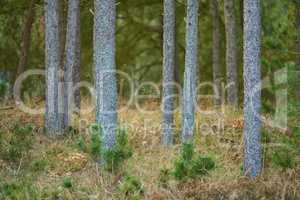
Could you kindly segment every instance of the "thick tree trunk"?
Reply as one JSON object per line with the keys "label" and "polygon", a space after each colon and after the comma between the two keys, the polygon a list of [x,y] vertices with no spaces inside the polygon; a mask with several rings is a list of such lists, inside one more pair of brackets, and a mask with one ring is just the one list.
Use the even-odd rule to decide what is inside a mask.
{"label": "thick tree trunk", "polygon": [[195,116],[196,94],[196,78],[198,58],[198,15],[199,4],[198,0],[187,0],[187,8],[186,31],[186,44],[185,67],[184,77],[183,100],[183,124],[182,141],[185,142],[192,138],[194,132],[195,126]]}
{"label": "thick tree trunk", "polygon": [[262,167],[262,159],[261,136],[261,119],[260,115],[261,105],[261,60],[260,56],[261,52],[261,33],[260,4],[260,0],[245,0],[244,3],[244,69],[244,87],[245,93],[244,98],[244,122],[245,120],[244,129],[244,171],[245,175],[251,178],[256,178],[260,174]]}
{"label": "thick tree trunk", "polygon": [[96,119],[97,123],[101,125],[103,130],[103,141],[105,149],[109,149],[113,147],[115,143],[115,137],[117,125],[117,95],[116,74],[115,51],[115,33],[116,13],[116,9],[115,0],[95,0],[95,14],[94,29],[95,37],[94,52],[96,79],[95,83],[96,87],[97,104],[96,107]]}
{"label": "thick tree trunk", "polygon": [[[78,39],[77,40],[76,53],[76,57],[73,76],[74,87],[75,85],[77,89],[74,92],[74,102],[76,109],[75,108],[76,113],[80,115],[81,103],[81,96],[80,89],[78,86],[81,80],[81,38],[80,23],[80,19],[78,21],[78,27],[77,31],[78,31],[77,35]],[[80,16],[78,17],[80,18]]]}
{"label": "thick tree trunk", "polygon": [[220,58],[221,54],[220,53],[221,47],[220,43],[221,39],[220,28],[220,22],[219,5],[218,0],[212,0],[211,3],[212,8],[213,28],[213,72],[214,88],[215,90],[214,95],[214,102],[215,106],[217,106],[221,105],[221,96],[222,92],[221,81],[222,77],[221,72],[221,67]]}
{"label": "thick tree trunk", "polygon": [[174,95],[174,78],[175,56],[175,4],[174,0],[164,0],[164,20],[163,18],[164,23],[163,44],[163,97],[162,101],[163,105],[163,120],[164,118],[163,125],[163,144],[168,145],[172,144],[172,140],[173,130],[172,131],[173,123],[173,117]]}
{"label": "thick tree trunk", "polygon": [[33,26],[35,15],[35,7],[34,9],[35,0],[32,0],[30,3],[23,31],[22,36],[21,50],[21,54],[17,71],[17,76],[24,72],[28,63],[28,58],[30,49],[31,39],[32,26]]}
{"label": "thick tree trunk", "polygon": [[78,76],[79,61],[78,58],[80,56],[79,43],[80,45],[79,39],[79,35],[78,37],[80,26],[79,28],[80,12],[80,4],[79,0],[72,0],[68,2],[68,11],[67,32],[66,36],[65,57],[66,57],[64,71],[64,129],[68,128],[70,124],[71,116],[74,110],[74,106],[75,94],[73,90],[76,81],[75,77]]}
{"label": "thick tree trunk", "polygon": [[45,35],[46,57],[46,83],[47,87],[46,98],[46,108],[45,121],[46,131],[48,135],[54,136],[62,133],[61,126],[59,111],[58,92],[59,94],[59,74],[58,70],[60,69],[60,39],[59,34],[60,36],[59,25],[59,4],[58,0],[45,0]]}
{"label": "thick tree trunk", "polygon": [[225,0],[224,3],[225,24],[226,32],[226,56],[227,78],[227,88],[228,86],[227,100],[229,105],[236,106],[238,105],[238,88],[237,67],[237,43],[236,24],[235,7],[234,0]]}

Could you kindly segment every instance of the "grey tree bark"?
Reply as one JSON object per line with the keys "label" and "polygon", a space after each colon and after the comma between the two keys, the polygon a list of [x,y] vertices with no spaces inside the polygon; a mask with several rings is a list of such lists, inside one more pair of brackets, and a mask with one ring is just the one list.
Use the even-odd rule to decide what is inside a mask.
{"label": "grey tree bark", "polygon": [[96,108],[96,120],[98,124],[100,124],[103,130],[103,141],[105,149],[109,149],[113,147],[115,143],[115,137],[117,125],[117,94],[116,77],[115,48],[115,33],[116,13],[116,9],[115,0],[95,0],[95,4],[94,33],[94,55],[95,65],[96,79],[95,83],[96,89],[96,99],[97,103]]}
{"label": "grey tree bark", "polygon": [[163,97],[162,101],[163,105],[163,145],[171,145],[172,141],[173,129],[172,131],[173,123],[173,115],[174,93],[174,83],[175,51],[175,4],[174,0],[164,0],[164,17],[163,22],[164,20],[163,43]]}
{"label": "grey tree bark", "polygon": [[31,41],[31,37],[32,27],[34,22],[35,14],[35,7],[34,9],[35,0],[31,0],[30,3],[23,31],[22,35],[21,54],[19,63],[17,71],[17,76],[24,72],[28,63],[28,59]]}
{"label": "grey tree bark", "polygon": [[217,106],[221,105],[221,96],[222,92],[221,79],[222,81],[221,66],[220,60],[221,54],[220,52],[221,48],[221,42],[220,23],[219,4],[218,0],[212,0],[211,3],[212,14],[213,28],[213,70],[214,90],[215,88],[214,97],[214,105]]}
{"label": "grey tree bark", "polygon": [[245,0],[244,3],[244,94],[244,158],[244,171],[245,175],[253,179],[257,177],[260,173],[262,168],[262,159],[261,136],[261,119],[260,115],[261,105],[261,57],[261,30],[260,7],[260,0]]}
{"label": "grey tree bark", "polygon": [[46,58],[46,86],[47,84],[46,93],[46,102],[45,125],[47,134],[51,136],[58,135],[62,133],[61,126],[58,97],[59,89],[59,80],[60,58],[60,45],[59,14],[59,4],[58,0],[45,0],[45,42],[46,54],[45,52]]}
{"label": "grey tree bark", "polygon": [[80,115],[81,103],[81,96],[80,89],[78,86],[81,80],[81,39],[80,20],[80,10],[79,13],[79,18],[77,22],[78,22],[77,37],[76,52],[76,56],[74,69],[73,78],[73,82],[76,89],[74,92],[74,104],[76,108],[75,111],[78,115]]}
{"label": "grey tree bark", "polygon": [[237,42],[236,25],[235,4],[234,0],[225,0],[224,3],[225,24],[226,32],[226,56],[227,78],[227,88],[228,86],[227,100],[229,105],[236,106],[238,105],[238,88],[237,67]]}
{"label": "grey tree bark", "polygon": [[199,4],[198,0],[187,0],[187,7],[186,30],[186,44],[185,67],[184,77],[183,98],[183,123],[182,142],[186,142],[192,138],[194,132],[195,126],[195,115],[196,93],[196,76],[197,72],[198,52],[197,46],[198,48],[198,14]]}
{"label": "grey tree bark", "polygon": [[78,58],[80,55],[80,39],[78,35],[80,28],[80,0],[69,0],[68,3],[68,10],[67,31],[66,38],[65,55],[64,80],[64,120],[63,127],[65,130],[69,127],[72,114],[74,110],[75,93],[73,89],[75,85],[78,80],[78,76],[80,65]]}

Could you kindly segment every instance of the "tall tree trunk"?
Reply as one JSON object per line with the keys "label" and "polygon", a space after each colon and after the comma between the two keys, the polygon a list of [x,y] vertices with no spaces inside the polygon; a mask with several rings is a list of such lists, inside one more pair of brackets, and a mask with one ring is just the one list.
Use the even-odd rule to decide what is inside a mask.
{"label": "tall tree trunk", "polygon": [[237,43],[236,24],[235,7],[234,0],[225,0],[224,3],[225,22],[226,34],[226,56],[227,78],[227,88],[228,86],[227,100],[229,105],[236,106],[238,105],[238,88],[237,67]]}
{"label": "tall tree trunk", "polygon": [[245,0],[244,3],[244,69],[244,117],[245,124],[244,125],[244,171],[245,175],[253,179],[257,177],[260,173],[262,168],[262,159],[261,136],[261,119],[260,115],[261,105],[261,56],[261,30],[260,7],[260,0]]}
{"label": "tall tree trunk", "polygon": [[215,106],[217,106],[221,105],[221,96],[222,92],[221,81],[222,77],[221,72],[220,53],[221,47],[220,43],[221,39],[220,28],[220,23],[219,19],[220,19],[219,9],[219,5],[218,0],[212,0],[211,3],[212,8],[213,28],[213,76],[215,93],[214,94],[214,102]]}
{"label": "tall tree trunk", "polygon": [[[80,22],[80,15],[79,13],[78,27],[77,31],[78,31],[77,35],[78,39],[77,38],[76,54],[75,67],[74,65],[73,81],[75,86],[79,84],[81,80],[81,39]],[[74,102],[76,109],[77,114],[80,114],[81,104],[81,96],[80,89],[78,86],[77,88],[74,92]],[[79,12],[80,14],[80,11]]]}
{"label": "tall tree trunk", "polygon": [[164,116],[163,127],[163,144],[168,145],[172,144],[172,140],[173,130],[172,131],[173,123],[173,117],[174,95],[174,77],[175,55],[175,4],[174,0],[164,0],[164,20],[163,18],[164,23],[163,44],[163,101],[162,99],[163,105],[163,112]]}
{"label": "tall tree trunk", "polygon": [[79,44],[80,44],[79,39],[79,35],[78,37],[80,26],[79,28],[80,12],[80,0],[70,0],[68,3],[68,11],[67,32],[66,36],[65,57],[66,57],[64,71],[64,129],[68,128],[70,124],[71,115],[74,110],[74,106],[75,94],[73,90],[75,82],[75,78],[78,73],[79,64],[78,57],[80,55]]}
{"label": "tall tree trunk", "polygon": [[62,133],[60,120],[59,113],[59,104],[58,100],[59,86],[59,73],[58,71],[60,67],[60,42],[59,19],[59,4],[58,0],[45,0],[45,35],[46,57],[46,83],[47,87],[46,98],[46,108],[45,121],[46,131],[49,135],[54,136]]}
{"label": "tall tree trunk", "polygon": [[95,0],[95,14],[94,29],[95,37],[94,52],[96,79],[95,83],[96,87],[97,104],[96,107],[96,119],[97,123],[101,125],[103,130],[103,141],[105,149],[109,149],[113,147],[115,143],[115,137],[117,125],[117,87],[116,82],[115,43],[115,33],[116,13],[116,9],[115,0]]}
{"label": "tall tree trunk", "polygon": [[[59,21],[60,39],[60,64],[61,66],[60,68],[63,72],[65,69],[65,52],[67,29],[67,9],[68,11],[67,6],[65,2],[65,0],[60,0],[59,3]],[[63,77],[61,77],[62,79],[63,82]]]}
{"label": "tall tree trunk", "polygon": [[195,115],[196,93],[196,79],[198,56],[198,52],[197,54],[198,48],[198,14],[199,4],[198,0],[187,0],[187,8],[186,31],[186,44],[185,67],[184,77],[183,100],[183,124],[182,141],[185,142],[192,138],[194,132],[195,126]]}
{"label": "tall tree trunk", "polygon": [[21,55],[17,71],[17,76],[24,72],[28,63],[28,58],[30,49],[31,39],[32,26],[33,26],[35,15],[35,7],[34,9],[35,0],[31,0],[30,3],[23,31],[22,36],[21,51]]}

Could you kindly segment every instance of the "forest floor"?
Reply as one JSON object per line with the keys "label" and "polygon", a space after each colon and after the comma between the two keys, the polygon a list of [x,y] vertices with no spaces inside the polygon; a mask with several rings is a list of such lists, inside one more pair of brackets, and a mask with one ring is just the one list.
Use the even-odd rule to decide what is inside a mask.
{"label": "forest floor", "polygon": [[[242,112],[237,111],[233,112],[229,109],[221,114],[209,114],[197,116],[197,128],[195,136],[195,151],[202,155],[210,155],[216,163],[216,168],[207,175],[202,177],[178,181],[171,177],[163,181],[162,173],[163,169],[171,169],[180,149],[180,118],[177,112],[175,116],[176,123],[174,140],[175,144],[169,148],[163,147],[160,142],[161,134],[161,115],[159,110],[151,113],[143,114],[132,108],[119,114],[120,124],[128,124],[132,127],[128,130],[130,144],[133,149],[133,156],[127,160],[119,170],[112,173],[102,171],[99,165],[88,152],[82,150],[79,146],[80,140],[88,141],[90,136],[86,127],[94,121],[91,114],[81,116],[81,120],[74,120],[74,126],[77,130],[66,136],[54,139],[45,136],[43,126],[43,117],[36,115],[28,115],[14,108],[0,112],[1,153],[0,160],[0,199],[15,199],[19,200],[44,199],[149,199],[157,200],[174,199],[229,199],[233,200],[244,199],[300,199],[300,145],[289,135],[276,130],[265,128],[263,133],[264,167],[262,174],[255,182],[244,177],[242,172],[243,154],[242,136],[243,122]],[[131,190],[120,190],[120,185],[124,180],[125,175],[135,177],[141,183],[140,187],[144,191],[134,196],[130,195]],[[34,124],[35,128],[32,135],[19,138],[14,136],[15,125],[24,126],[29,123]],[[154,110],[158,107],[156,103],[148,103],[147,108]]]}

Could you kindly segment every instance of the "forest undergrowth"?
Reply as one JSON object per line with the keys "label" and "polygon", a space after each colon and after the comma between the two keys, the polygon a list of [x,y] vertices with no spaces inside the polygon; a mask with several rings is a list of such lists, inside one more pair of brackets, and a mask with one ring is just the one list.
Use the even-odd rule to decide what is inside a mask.
{"label": "forest undergrowth", "polygon": [[[145,115],[133,107],[119,114],[120,126],[127,127],[125,135],[120,140],[118,149],[108,154],[108,160],[112,161],[112,167],[108,170],[103,171],[97,158],[103,154],[97,151],[101,145],[101,140],[94,135],[93,118],[91,114],[83,115],[75,120],[67,135],[57,139],[48,138],[44,133],[43,122],[43,117],[25,114],[15,108],[0,112],[0,151],[0,199],[100,199],[163,199],[296,199],[300,199],[300,144],[299,133],[288,134],[269,127],[264,127],[262,136],[264,161],[263,174],[255,181],[249,180],[243,176],[243,144],[242,140],[243,120],[242,112],[225,108],[217,114],[198,114],[194,145],[186,146],[180,144],[180,127],[181,121],[179,113],[175,114],[175,125],[174,146],[167,148],[161,145],[161,115],[159,110]],[[152,102],[143,106],[153,111],[159,105]],[[115,160],[115,154],[123,160]]]}

